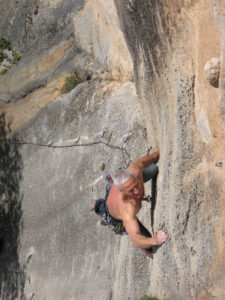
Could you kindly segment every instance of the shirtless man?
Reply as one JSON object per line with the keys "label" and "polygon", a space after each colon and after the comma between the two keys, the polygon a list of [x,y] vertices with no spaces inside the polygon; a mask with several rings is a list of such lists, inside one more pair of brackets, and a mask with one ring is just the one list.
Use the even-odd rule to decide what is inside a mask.
{"label": "shirtless man", "polygon": [[155,153],[141,157],[138,161],[128,167],[128,169],[117,172],[113,178],[113,183],[109,191],[107,199],[107,206],[110,215],[117,220],[121,220],[126,231],[134,246],[143,250],[149,257],[153,257],[151,246],[158,246],[165,242],[168,236],[163,230],[158,231],[156,235],[153,237],[137,218],[137,214],[141,208],[143,195],[144,195],[144,183],[157,174],[157,167],[155,164],[159,158],[159,152],[155,152]]}

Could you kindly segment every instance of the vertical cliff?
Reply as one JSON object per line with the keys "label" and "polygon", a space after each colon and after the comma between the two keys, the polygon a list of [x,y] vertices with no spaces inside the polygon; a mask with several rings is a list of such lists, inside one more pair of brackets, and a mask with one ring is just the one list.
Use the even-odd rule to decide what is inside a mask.
{"label": "vertical cliff", "polygon": [[[0,78],[0,112],[1,152],[0,246],[0,299],[36,299],[40,300],[85,299],[115,300],[122,299],[138,300],[144,295],[150,294],[162,299],[224,300],[224,242],[225,116],[225,79],[224,62],[225,50],[224,21],[225,9],[223,1],[140,1],[136,0],[48,1],[37,0],[7,1],[0,2],[0,36],[11,42],[12,48],[22,55],[21,61]],[[157,183],[157,196],[153,219],[151,216],[151,206],[145,202],[139,216],[143,222],[153,233],[162,228],[169,233],[169,240],[155,252],[153,261],[146,257],[139,250],[134,248],[127,237],[116,236],[107,228],[100,225],[97,217],[90,213],[93,200],[104,195],[105,183],[103,179],[104,167],[112,173],[125,164],[124,160],[135,160],[146,153],[148,146],[160,151],[159,172]],[[80,83],[68,93],[63,94],[64,87],[71,75]],[[119,148],[123,145],[130,156],[124,156]],[[146,184],[146,191],[150,192],[151,186]]]}
{"label": "vertical cliff", "polygon": [[[224,259],[224,237],[223,233],[224,219],[224,169],[218,167],[217,163],[224,160],[224,30],[224,5],[220,2],[185,1],[181,3],[162,1],[131,1],[126,6],[120,1],[115,1],[127,42],[134,61],[135,75],[138,93],[145,115],[149,139],[160,151],[160,171],[158,181],[158,195],[155,213],[155,230],[159,229],[163,224],[168,231],[171,238],[166,247],[162,247],[155,258],[151,272],[150,290],[162,297],[177,299],[223,299]],[[204,71],[204,65],[214,57],[220,58],[221,66],[221,72],[219,80],[219,89],[209,84]]]}

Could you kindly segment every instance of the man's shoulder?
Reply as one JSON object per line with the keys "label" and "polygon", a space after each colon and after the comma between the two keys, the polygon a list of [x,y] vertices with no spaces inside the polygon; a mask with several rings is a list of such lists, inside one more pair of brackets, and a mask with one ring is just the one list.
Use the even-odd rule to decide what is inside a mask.
{"label": "man's shoulder", "polygon": [[109,191],[108,198],[112,198],[110,197],[114,198],[117,197],[115,198],[121,197],[121,193],[116,187],[114,183],[112,183],[112,184]]}
{"label": "man's shoulder", "polygon": [[124,204],[121,209],[121,213],[120,211],[122,217],[125,216],[132,216],[130,217],[136,216],[136,213],[137,215],[139,209],[137,207],[132,200],[128,200],[130,201],[125,201]]}

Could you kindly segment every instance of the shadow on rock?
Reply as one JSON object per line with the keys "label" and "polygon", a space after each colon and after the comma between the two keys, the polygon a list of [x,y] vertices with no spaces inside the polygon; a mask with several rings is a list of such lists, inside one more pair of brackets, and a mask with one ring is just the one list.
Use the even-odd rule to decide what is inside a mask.
{"label": "shadow on rock", "polygon": [[157,177],[156,177],[152,179],[151,184],[152,184],[151,189],[151,199],[152,197],[151,204],[151,221],[152,231],[154,234],[154,213],[156,204],[157,190]]}
{"label": "shadow on rock", "polygon": [[19,191],[20,189],[20,183],[22,175],[22,159],[17,145],[11,144],[6,135],[10,130],[10,126],[6,123],[4,113],[0,117],[0,271],[0,300],[19,299],[25,299],[24,292],[25,281],[26,279],[24,267],[21,267],[19,260],[19,256],[18,252],[19,246],[20,229],[22,213],[21,204],[21,199]]}

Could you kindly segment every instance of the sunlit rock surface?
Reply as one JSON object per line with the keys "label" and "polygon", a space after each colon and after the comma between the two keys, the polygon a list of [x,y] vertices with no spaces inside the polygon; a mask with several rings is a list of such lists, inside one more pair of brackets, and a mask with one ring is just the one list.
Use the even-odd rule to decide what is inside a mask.
{"label": "sunlit rock surface", "polygon": [[[145,295],[154,295],[161,299],[221,300],[225,298],[224,290],[225,264],[224,258],[225,130],[225,80],[224,61],[225,53],[225,9],[223,1],[152,1],[95,0],[91,1],[4,1],[0,2],[0,35],[11,42],[13,46],[22,56],[20,63],[5,74],[0,76],[0,127],[1,137],[0,154],[1,186],[0,227],[0,299],[78,300],[89,299],[112,300],[125,299],[136,300]],[[151,216],[151,206],[145,202],[139,216],[152,233],[162,228],[169,233],[169,240],[157,250],[152,261],[133,247],[127,237],[116,236],[107,228],[100,225],[97,217],[90,212],[93,200],[104,195],[103,164],[111,174],[125,164],[121,151],[102,144],[111,135],[110,145],[119,146],[130,136],[126,148],[133,161],[144,155],[149,147],[160,151],[159,172],[157,183],[157,197],[153,220]],[[218,85],[211,85],[203,68],[212,58],[220,58]],[[67,76],[72,73],[79,74],[83,82],[67,94],[60,95]],[[9,138],[35,144],[17,145],[10,142]],[[74,147],[54,148],[45,145],[71,146],[74,142]],[[150,185],[146,185],[146,191],[150,192]]]}

